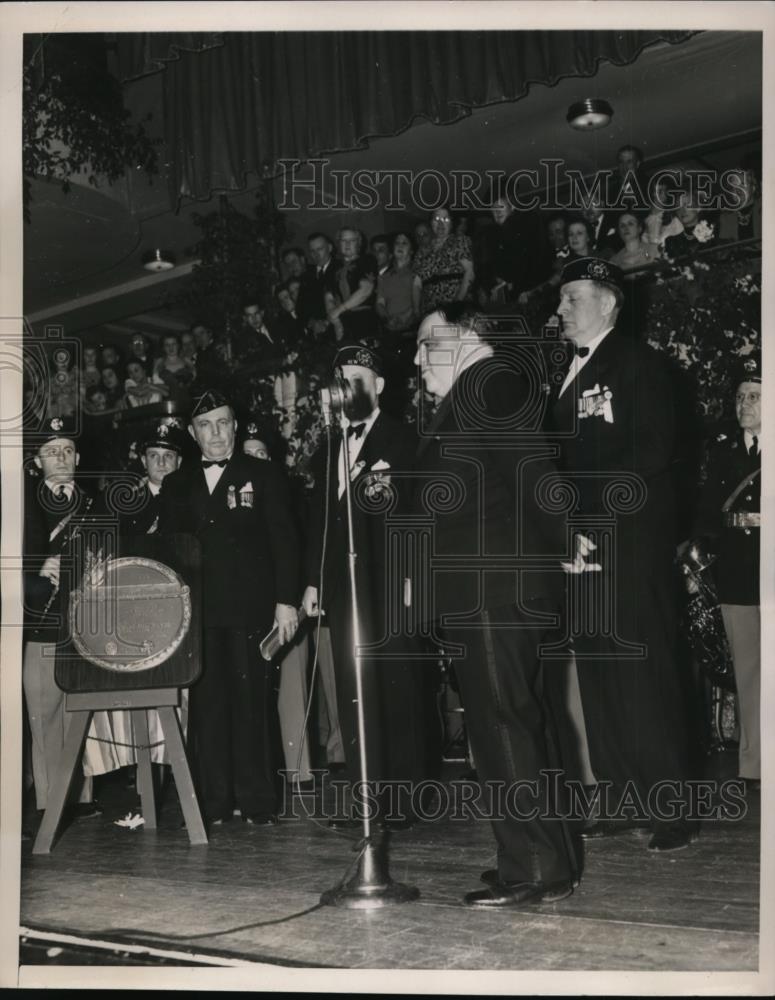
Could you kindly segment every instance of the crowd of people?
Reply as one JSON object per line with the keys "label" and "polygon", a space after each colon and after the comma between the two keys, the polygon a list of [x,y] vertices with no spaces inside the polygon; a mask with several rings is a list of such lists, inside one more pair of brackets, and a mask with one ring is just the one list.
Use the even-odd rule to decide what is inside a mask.
{"label": "crowd of people", "polygon": [[[594,205],[579,216],[538,219],[494,195],[491,225],[475,240],[444,206],[410,230],[365,239],[355,227],[309,234],[307,249],[286,248],[271,302],[245,298],[242,328],[226,341],[198,322],[184,336],[164,336],[155,360],[143,335],[133,336],[125,366],[115,347],[85,347],[77,374],[65,347],[56,351],[42,434],[34,438],[25,519],[26,640],[24,678],[36,806],[45,809],[65,711],[42,646],[67,595],[59,564],[79,522],[101,503],[75,475],[81,443],[71,427],[75,413],[105,417],[172,399],[180,405],[166,416],[151,409],[135,444],[144,501],[118,520],[127,553],[138,533],[190,533],[202,546],[202,676],[191,689],[188,733],[200,804],[210,828],[241,818],[254,826],[275,825],[278,808],[276,749],[282,740],[296,791],[302,794],[311,775],[306,715],[312,635],[300,628],[298,608],[327,624],[316,631],[325,760],[357,782],[360,747],[348,569],[347,479],[353,498],[367,746],[371,780],[405,790],[399,804],[374,796],[387,825],[410,825],[424,817],[410,790],[440,775],[441,737],[436,709],[439,649],[453,659],[474,763],[481,786],[542,785],[552,767],[617,793],[630,788],[643,808],[634,817],[610,809],[561,821],[562,799],[547,791],[548,810],[530,818],[529,786],[493,824],[499,862],[465,903],[488,908],[564,899],[583,876],[573,837],[616,836],[635,826],[650,827],[649,851],[663,854],[690,847],[699,822],[686,797],[693,768],[674,594],[677,537],[673,465],[677,434],[667,360],[621,328],[628,276],[665,255],[677,258],[735,224],[730,240],[755,234],[759,194],[748,171],[748,201],[733,220],[703,218],[686,193],[673,216],[655,209],[611,215]],[[761,371],[752,355],[736,378],[738,433],[715,448],[695,531],[714,540],[721,608],[738,682],[741,779],[758,783],[758,561]],[[278,458],[293,423],[266,420],[267,411],[287,412],[303,390],[293,368],[311,344],[320,378],[339,378],[348,388],[340,430],[311,457],[302,489],[293,490]],[[568,351],[553,357],[538,400],[530,400],[525,361],[496,318],[547,295]],[[391,510],[432,520],[426,563],[412,568],[395,564]],[[580,706],[562,721],[565,694],[547,648],[560,663],[575,657]],[[271,400],[261,413],[245,411],[238,383],[244,371],[259,372],[257,388]],[[434,406],[405,421],[408,380],[417,372]],[[285,647],[272,666],[260,658],[257,643],[275,624]],[[596,622],[565,620],[564,603],[599,607]],[[676,788],[671,813],[655,804],[652,791],[668,781]],[[573,743],[584,746],[592,776],[571,765]],[[551,483],[568,488],[576,506],[558,509]],[[625,146],[619,157],[626,170],[640,170],[639,151]],[[78,788],[82,817],[98,812],[87,787]],[[431,503],[440,487],[461,490],[456,502]],[[599,527],[601,515],[615,516],[617,544]],[[355,823],[349,813],[330,822]]]}

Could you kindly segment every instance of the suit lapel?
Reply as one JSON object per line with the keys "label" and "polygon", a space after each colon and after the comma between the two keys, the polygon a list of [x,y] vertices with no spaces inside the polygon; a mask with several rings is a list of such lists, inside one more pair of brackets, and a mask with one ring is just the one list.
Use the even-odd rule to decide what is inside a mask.
{"label": "suit lapel", "polygon": [[435,439],[436,433],[446,420],[452,411],[453,401],[453,395],[456,389],[456,385],[453,385],[449,392],[442,400],[438,408],[429,423],[424,433],[420,438],[417,448],[416,454],[419,458]]}
{"label": "suit lapel", "polygon": [[589,360],[569,385],[560,397],[559,393],[563,383],[560,383],[553,405],[553,412],[557,415],[576,410],[578,400],[584,391],[592,390],[597,385],[601,385],[601,380],[607,378],[617,353],[618,340],[615,327],[607,335]]}

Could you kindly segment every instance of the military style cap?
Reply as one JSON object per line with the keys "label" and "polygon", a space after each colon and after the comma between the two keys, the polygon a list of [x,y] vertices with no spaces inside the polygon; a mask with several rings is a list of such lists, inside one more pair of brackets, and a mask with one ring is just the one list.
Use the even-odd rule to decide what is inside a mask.
{"label": "military style cap", "polygon": [[51,418],[47,418],[40,430],[35,435],[35,443],[36,447],[53,440],[62,439],[66,439],[75,442],[77,435],[75,422],[72,417],[62,416],[56,416]]}
{"label": "military style cap", "polygon": [[142,442],[141,446],[143,451],[151,447],[166,448],[182,454],[185,440],[185,433],[182,418],[172,416],[166,417],[154,424]]}
{"label": "military style cap", "polygon": [[735,388],[744,382],[757,382],[761,383],[762,379],[761,374],[761,356],[757,353],[752,353],[740,359],[737,368],[735,383]]}
{"label": "military style cap", "polygon": [[381,360],[375,352],[366,346],[355,344],[342,347],[337,353],[332,364],[335,369],[345,365],[357,365],[368,369],[378,376],[382,376],[383,368]]}
{"label": "military style cap", "polygon": [[580,259],[571,261],[563,267],[561,278],[561,284],[579,280],[589,280],[606,286],[623,295],[624,282],[622,271],[618,266],[602,258],[590,257],[585,257]]}
{"label": "military style cap", "polygon": [[243,439],[243,441],[254,440],[260,441],[265,444],[269,444],[269,439],[273,433],[272,429],[263,421],[258,418],[250,418],[246,424]]}
{"label": "military style cap", "polygon": [[224,406],[232,407],[230,400],[222,393],[216,389],[205,390],[205,391],[195,398],[191,416],[193,418]]}

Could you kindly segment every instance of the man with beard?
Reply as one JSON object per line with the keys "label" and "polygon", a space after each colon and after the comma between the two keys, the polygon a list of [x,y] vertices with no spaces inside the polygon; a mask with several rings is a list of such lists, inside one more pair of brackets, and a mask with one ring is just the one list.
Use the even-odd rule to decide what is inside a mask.
{"label": "man with beard", "polygon": [[[388,609],[402,605],[402,584],[389,565],[387,544],[385,492],[397,491],[400,498],[412,460],[415,439],[407,427],[380,411],[379,399],[384,387],[380,358],[370,349],[355,345],[339,349],[333,367],[352,391],[345,410],[350,469],[346,472],[342,434],[334,434],[327,475],[327,450],[320,450],[315,461],[315,489],[312,502],[304,607],[308,615],[326,614],[330,628],[339,715],[348,777],[352,782],[360,779],[356,680],[348,560],[348,534],[344,475],[349,474],[352,489],[354,542],[357,553],[356,578],[361,644],[367,647],[381,642],[380,653],[366,652],[361,661],[369,780],[420,781],[429,776],[427,672],[410,658],[388,659],[387,654],[393,651],[388,636]],[[413,820],[406,799],[396,804],[403,825]]]}
{"label": "man with beard", "polygon": [[161,493],[160,532],[188,533],[199,539],[202,556],[203,663],[201,676],[191,689],[190,724],[199,789],[206,818],[213,825],[230,820],[236,804],[244,820],[254,825],[276,824],[276,769],[273,755],[279,736],[271,666],[259,654],[259,642],[276,621],[282,642],[290,641],[297,628],[298,542],[286,482],[274,464],[253,458],[235,449],[236,420],[229,400],[215,390],[204,392],[195,402],[188,430],[201,451],[201,458],[166,476]]}

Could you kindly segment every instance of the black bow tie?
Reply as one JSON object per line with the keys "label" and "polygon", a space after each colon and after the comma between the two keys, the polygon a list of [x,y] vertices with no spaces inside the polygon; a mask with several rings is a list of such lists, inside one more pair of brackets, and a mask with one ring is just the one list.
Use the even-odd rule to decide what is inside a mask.
{"label": "black bow tie", "polygon": [[573,354],[581,358],[587,357],[590,352],[590,347],[578,347],[575,343],[571,342],[571,349]]}
{"label": "black bow tie", "polygon": [[353,425],[354,424],[349,425],[347,433],[348,433],[348,437],[355,437],[356,439],[360,438],[363,434],[366,426],[365,422],[357,424]]}
{"label": "black bow tie", "polygon": [[202,467],[205,469],[209,468],[213,466],[217,466],[220,468],[225,468],[229,460],[213,461],[205,460],[203,459],[202,463]]}

